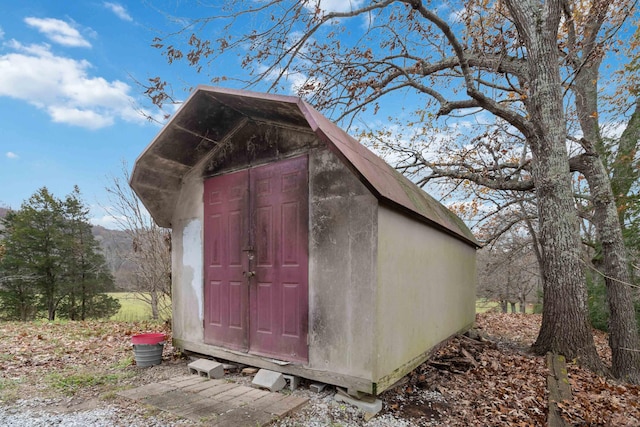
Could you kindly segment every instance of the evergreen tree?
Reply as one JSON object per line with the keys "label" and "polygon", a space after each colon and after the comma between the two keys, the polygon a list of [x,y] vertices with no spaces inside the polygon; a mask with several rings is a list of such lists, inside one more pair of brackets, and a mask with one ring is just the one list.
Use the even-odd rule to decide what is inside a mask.
{"label": "evergreen tree", "polygon": [[22,204],[21,209],[8,215],[4,220],[4,254],[0,259],[0,308],[7,319],[32,320],[39,310],[43,311],[49,320],[54,320],[57,314],[73,320],[82,320],[92,317],[107,317],[117,312],[120,303],[103,293],[113,288],[113,279],[107,268],[105,260],[91,232],[91,226],[88,220],[88,210],[81,200],[78,187],[63,201],[54,197],[44,186]]}
{"label": "evergreen tree", "polygon": [[65,225],[65,248],[67,264],[64,285],[66,295],[62,301],[59,310],[61,315],[72,320],[84,320],[88,318],[108,317],[116,313],[120,307],[118,301],[103,293],[113,290],[114,286],[113,278],[108,270],[106,261],[97,242],[92,234],[88,216],[89,210],[83,203],[77,185],[64,202],[66,220]]}
{"label": "evergreen tree", "polygon": [[9,320],[20,320],[24,321],[34,319],[36,305],[35,276],[29,269],[25,268],[23,260],[27,257],[23,239],[14,239],[9,237],[24,234],[23,222],[17,217],[15,212],[10,211],[2,221],[5,227],[2,231],[2,236],[10,236],[2,241],[2,254],[0,254],[0,312],[3,318]]}

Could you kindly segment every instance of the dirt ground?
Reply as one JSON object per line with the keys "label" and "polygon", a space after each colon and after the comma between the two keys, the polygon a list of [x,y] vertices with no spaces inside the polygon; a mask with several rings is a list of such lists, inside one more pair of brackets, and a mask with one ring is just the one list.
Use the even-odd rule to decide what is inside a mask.
{"label": "dirt ground", "polygon": [[[313,398],[309,405],[281,422],[281,426],[327,425],[365,425],[532,426],[545,425],[547,414],[546,366],[544,358],[531,355],[526,351],[535,338],[540,322],[539,315],[485,313],[477,316],[477,330],[481,336],[480,340],[463,337],[454,338],[393,388],[379,396],[383,401],[383,412],[367,423],[363,413],[332,404],[331,391]],[[137,407],[117,396],[116,391],[181,375],[186,372],[187,358],[172,347],[169,339],[164,349],[162,364],[147,369],[135,366],[130,336],[137,333],[163,331],[171,338],[167,324],[110,322],[70,322],[0,323],[0,407],[8,408],[29,398],[35,410],[72,413],[113,405],[154,418],[157,425],[182,424],[181,420],[149,408]],[[598,425],[640,426],[640,388],[597,376],[569,362],[568,369],[573,398],[559,405],[563,416],[572,426]],[[610,360],[605,334],[595,332],[599,352],[605,361]],[[230,380],[249,382],[249,378],[230,374]],[[310,393],[303,382],[301,389],[293,393]]]}

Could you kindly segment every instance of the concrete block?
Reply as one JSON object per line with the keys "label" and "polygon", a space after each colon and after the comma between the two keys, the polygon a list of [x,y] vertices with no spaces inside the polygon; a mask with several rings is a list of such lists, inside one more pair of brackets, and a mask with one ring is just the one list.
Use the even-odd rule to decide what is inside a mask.
{"label": "concrete block", "polygon": [[216,361],[212,360],[203,359],[199,359],[195,361],[188,364],[188,369],[191,374],[197,374],[201,376],[205,376],[209,378],[219,379],[224,377],[224,369],[222,364]]}
{"label": "concrete block", "polygon": [[327,384],[321,383],[313,383],[309,385],[309,389],[313,392],[317,393],[321,393],[325,389]]}
{"label": "concrete block", "polygon": [[373,396],[366,396],[361,399],[357,399],[351,396],[344,394],[340,393],[336,393],[334,399],[339,402],[343,402],[357,407],[366,413],[371,414],[375,414],[382,410],[382,401],[378,399]]}
{"label": "concrete block", "polygon": [[290,390],[293,391],[298,388],[298,387],[300,383],[300,378],[294,375],[283,374],[284,379],[286,380]]}
{"label": "concrete block", "polygon": [[253,379],[252,384],[255,387],[261,388],[265,388],[273,392],[278,391],[282,389],[286,386],[286,381],[283,375],[280,373],[264,369],[260,369],[257,373]]}

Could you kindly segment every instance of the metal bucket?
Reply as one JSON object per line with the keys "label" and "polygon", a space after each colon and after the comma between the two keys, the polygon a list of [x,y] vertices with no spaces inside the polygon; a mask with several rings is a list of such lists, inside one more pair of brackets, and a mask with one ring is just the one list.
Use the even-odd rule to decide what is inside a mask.
{"label": "metal bucket", "polygon": [[164,342],[161,342],[157,344],[134,344],[134,355],[137,366],[144,367],[152,366],[161,364]]}

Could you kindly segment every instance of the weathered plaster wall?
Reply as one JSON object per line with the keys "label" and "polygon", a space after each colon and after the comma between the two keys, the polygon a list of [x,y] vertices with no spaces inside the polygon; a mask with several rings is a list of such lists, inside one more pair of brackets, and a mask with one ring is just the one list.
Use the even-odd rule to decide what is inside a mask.
{"label": "weathered plaster wall", "polygon": [[172,269],[173,337],[179,339],[200,342],[203,338],[204,301],[203,294],[203,207],[202,203],[203,187],[203,181],[198,177],[191,177],[184,182],[174,213],[172,224]]}
{"label": "weathered plaster wall", "polygon": [[377,352],[376,381],[384,376],[403,374],[397,369],[413,362],[432,347],[453,334],[472,325],[475,317],[475,249],[443,233],[433,229],[388,208],[381,206],[378,211],[378,245],[379,255],[377,267],[378,281],[377,316]]}
{"label": "weathered plaster wall", "polygon": [[376,292],[377,201],[366,188],[346,167],[336,156],[327,149],[310,150],[309,161],[310,200],[309,287],[310,339],[309,366],[316,369],[370,379],[374,365],[375,306]]}

